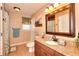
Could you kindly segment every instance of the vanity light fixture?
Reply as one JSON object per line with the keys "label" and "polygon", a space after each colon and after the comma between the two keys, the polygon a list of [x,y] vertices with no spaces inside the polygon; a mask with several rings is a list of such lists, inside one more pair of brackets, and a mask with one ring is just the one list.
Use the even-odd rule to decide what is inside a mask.
{"label": "vanity light fixture", "polygon": [[47,13],[51,13],[52,12],[54,8],[58,7],[60,3],[52,3],[54,4],[50,4],[47,8],[46,6],[45,12]]}
{"label": "vanity light fixture", "polygon": [[18,7],[14,7],[14,10],[19,12],[20,10],[20,8]]}

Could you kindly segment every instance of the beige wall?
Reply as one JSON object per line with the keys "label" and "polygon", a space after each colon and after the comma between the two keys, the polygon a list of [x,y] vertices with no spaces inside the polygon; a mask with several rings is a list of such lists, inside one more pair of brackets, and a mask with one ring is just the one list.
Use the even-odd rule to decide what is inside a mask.
{"label": "beige wall", "polygon": [[[35,22],[35,20],[40,19],[42,24],[42,26],[40,27],[35,27],[35,33],[38,33],[39,36],[42,32],[45,32],[45,14],[43,10],[41,10],[32,17],[32,18]],[[33,23],[32,25],[34,25]],[[33,19],[33,18],[34,18],[35,19]]]}
{"label": "beige wall", "polygon": [[[73,38],[62,36],[57,36],[57,38],[68,40],[73,41],[75,40],[79,31],[79,4],[74,5],[77,7],[75,7],[76,13],[76,36]],[[40,35],[41,32],[45,32],[45,14],[44,10],[42,11],[40,11],[33,16],[33,18],[39,17],[40,14],[41,16],[42,20],[41,18],[43,26],[41,27],[36,27],[37,30],[35,30],[39,32]]]}
{"label": "beige wall", "polygon": [[[12,44],[17,43],[21,43],[26,42],[30,40],[30,31],[25,30],[27,31],[23,30],[22,29],[22,14],[19,12],[9,12],[10,20],[10,43]],[[20,28],[20,36],[17,38],[13,38],[13,32],[12,28]]]}

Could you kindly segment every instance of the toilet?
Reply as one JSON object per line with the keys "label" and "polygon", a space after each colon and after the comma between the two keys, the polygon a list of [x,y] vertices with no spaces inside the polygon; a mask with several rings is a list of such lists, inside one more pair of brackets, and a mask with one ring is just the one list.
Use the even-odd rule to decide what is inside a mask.
{"label": "toilet", "polygon": [[29,47],[29,52],[34,52],[34,42],[30,42],[28,43],[27,44],[28,49]]}

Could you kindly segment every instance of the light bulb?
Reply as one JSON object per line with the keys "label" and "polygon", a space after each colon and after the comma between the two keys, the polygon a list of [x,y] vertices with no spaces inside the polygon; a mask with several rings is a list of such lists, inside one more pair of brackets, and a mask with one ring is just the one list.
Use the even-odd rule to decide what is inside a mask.
{"label": "light bulb", "polygon": [[19,9],[15,9],[17,11],[21,11]]}
{"label": "light bulb", "polygon": [[50,7],[49,5],[49,10],[53,10],[52,4]]}
{"label": "light bulb", "polygon": [[48,8],[47,9],[46,7],[45,12],[49,13],[47,12],[49,11]]}
{"label": "light bulb", "polygon": [[55,7],[59,6],[59,4],[57,3],[55,3],[54,6]]}

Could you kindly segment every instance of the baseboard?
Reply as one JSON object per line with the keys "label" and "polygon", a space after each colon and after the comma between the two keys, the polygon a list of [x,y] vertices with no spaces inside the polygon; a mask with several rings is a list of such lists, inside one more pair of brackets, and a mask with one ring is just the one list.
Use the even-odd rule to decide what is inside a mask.
{"label": "baseboard", "polygon": [[11,47],[14,46],[19,45],[26,44],[26,42],[22,42],[18,43],[12,44],[10,45]]}
{"label": "baseboard", "polygon": [[4,55],[3,54],[3,52],[0,48],[0,56]]}
{"label": "baseboard", "polygon": [[12,46],[10,50],[10,52],[12,52],[16,51],[16,46]]}
{"label": "baseboard", "polygon": [[0,56],[4,56],[2,55],[0,54]]}
{"label": "baseboard", "polygon": [[3,56],[2,52],[0,52],[0,56]]}

